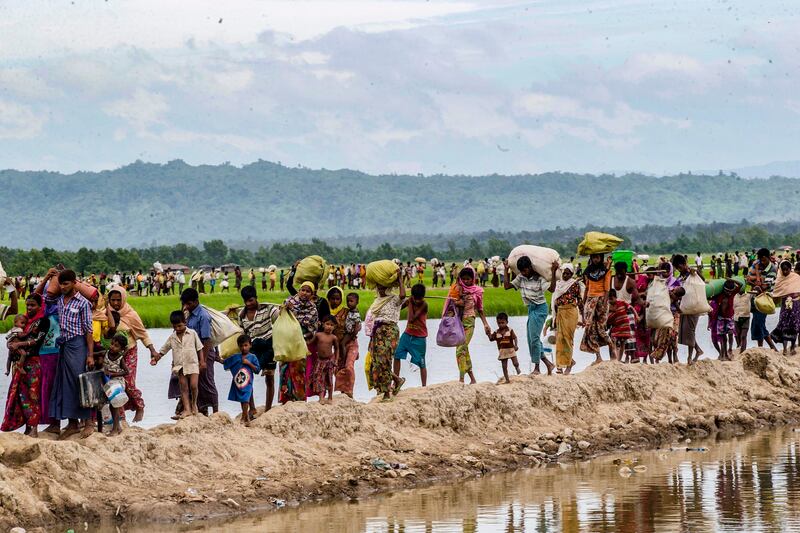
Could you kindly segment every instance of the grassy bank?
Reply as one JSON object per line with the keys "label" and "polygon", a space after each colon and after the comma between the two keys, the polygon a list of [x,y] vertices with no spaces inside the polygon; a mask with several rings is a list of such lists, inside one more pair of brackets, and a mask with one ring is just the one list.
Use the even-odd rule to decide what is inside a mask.
{"label": "grassy bank", "polygon": [[[177,295],[139,297],[135,296],[129,297],[129,303],[137,311],[148,328],[170,328],[169,316],[171,312],[180,308],[179,300]],[[501,288],[486,287],[484,297],[484,305],[487,316],[491,319],[500,312],[505,312],[510,315],[526,315],[527,311],[517,292],[513,290],[507,291]],[[242,305],[242,300],[236,292],[201,295],[201,303],[215,309],[222,310],[231,305]],[[427,287],[429,310],[429,318],[440,318],[447,289],[434,289]],[[376,292],[367,290],[352,291],[346,290],[345,295],[349,292],[357,292],[360,298],[359,309],[363,317],[374,299]],[[259,289],[259,301],[266,303],[281,303],[289,296],[288,292],[263,292]],[[12,318],[0,322],[0,332],[6,332],[11,326]],[[402,316],[405,320],[405,310]]]}

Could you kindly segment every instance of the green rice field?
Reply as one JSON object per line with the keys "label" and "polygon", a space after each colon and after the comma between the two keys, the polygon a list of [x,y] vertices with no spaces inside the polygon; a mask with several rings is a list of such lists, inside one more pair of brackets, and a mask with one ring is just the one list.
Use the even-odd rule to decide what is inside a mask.
{"label": "green rice field", "polygon": [[[180,309],[178,294],[161,296],[129,296],[129,303],[140,315],[147,328],[170,328],[169,316],[172,311]],[[516,290],[507,291],[502,288],[486,287],[484,295],[484,306],[487,317],[492,318],[502,311],[512,316],[528,314]],[[232,305],[237,306],[242,305],[241,297],[235,292],[228,293],[200,294],[201,303],[215,309],[223,310]],[[427,291],[429,310],[429,318],[440,318],[448,289],[433,289],[428,286]],[[359,309],[363,317],[374,299],[376,293],[371,290],[344,290],[344,293],[355,292],[359,294]],[[289,296],[288,292],[278,292],[260,291],[260,284],[257,288],[259,301],[265,303],[281,303]],[[0,322],[0,332],[6,332],[12,326],[12,318]],[[406,318],[404,310],[402,318]],[[324,290],[319,293],[325,295]]]}

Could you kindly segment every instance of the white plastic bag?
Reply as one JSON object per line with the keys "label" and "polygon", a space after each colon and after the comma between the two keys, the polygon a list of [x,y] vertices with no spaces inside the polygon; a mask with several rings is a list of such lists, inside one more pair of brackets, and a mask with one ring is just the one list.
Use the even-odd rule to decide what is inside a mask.
{"label": "white plastic bag", "polygon": [[668,291],[666,285],[666,281],[662,278],[655,278],[651,284],[647,291],[647,299],[648,305],[646,315],[646,321],[648,328],[655,329],[671,328],[673,325],[673,316],[670,307],[670,300]]}
{"label": "white plastic bag", "polygon": [[681,300],[680,309],[682,314],[691,315],[699,315],[708,313],[711,309],[706,296],[706,287],[705,283],[696,272],[692,272],[683,285],[685,293]]}
{"label": "white plastic bag", "polygon": [[[549,248],[531,245],[519,245],[512,250],[508,257],[508,263],[513,273],[518,275],[517,262],[521,257],[526,256],[531,260],[534,270],[547,281],[550,281],[552,277],[552,262],[557,261],[560,265],[560,256],[556,250]],[[560,278],[560,270],[556,275]]]}

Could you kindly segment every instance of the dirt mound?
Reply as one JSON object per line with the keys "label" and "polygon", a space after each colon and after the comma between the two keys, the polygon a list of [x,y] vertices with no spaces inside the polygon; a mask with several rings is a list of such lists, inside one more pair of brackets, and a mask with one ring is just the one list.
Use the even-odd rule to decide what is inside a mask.
{"label": "dirt mound", "polygon": [[89,520],[180,520],[189,514],[196,518],[280,505],[285,501],[359,496],[376,490],[431,480],[593,455],[611,449],[657,446],[687,435],[702,435],[720,430],[738,432],[755,426],[784,423],[800,419],[800,360],[753,348],[733,362],[702,361],[691,367],[664,364],[652,366],[605,363],[571,376],[514,378],[509,386],[483,383],[471,387],[453,383],[403,391],[394,402],[364,404],[338,397],[333,405],[297,403],[275,408],[245,428],[225,414],[192,418],[147,430],[132,428],[116,439],[95,435],[82,441],[31,440],[17,433],[0,435],[0,523],[7,526],[43,524],[80,517]]}

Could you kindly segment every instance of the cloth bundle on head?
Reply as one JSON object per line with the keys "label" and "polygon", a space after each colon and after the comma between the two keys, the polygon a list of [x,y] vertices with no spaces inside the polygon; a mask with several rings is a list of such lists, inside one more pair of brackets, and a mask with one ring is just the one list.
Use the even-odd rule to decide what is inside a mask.
{"label": "cloth bundle on head", "polygon": [[583,241],[578,245],[577,252],[578,256],[586,256],[596,254],[603,254],[613,252],[624,240],[614,235],[605,233],[592,231],[585,234]]}
{"label": "cloth bundle on head", "polygon": [[294,284],[301,283],[305,281],[311,281],[315,287],[320,287],[326,278],[328,267],[327,262],[320,256],[316,255],[312,255],[301,260],[296,269],[294,277]]}
{"label": "cloth bundle on head", "polygon": [[369,263],[366,268],[366,283],[368,288],[373,288],[379,285],[387,288],[397,285],[398,281],[398,266],[393,261],[387,260],[380,260]]}

